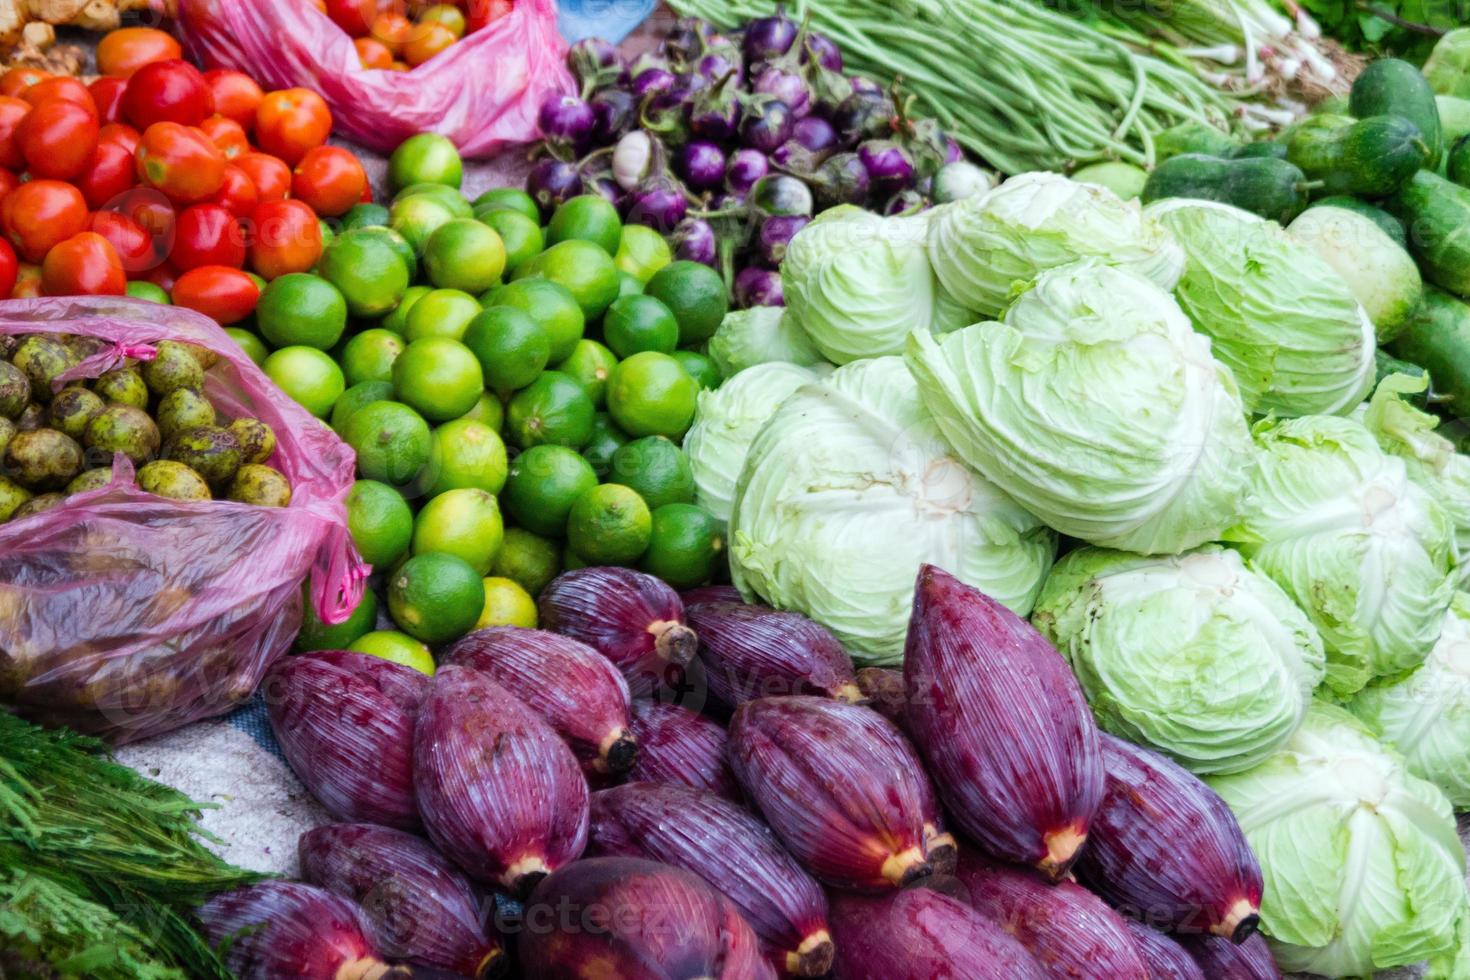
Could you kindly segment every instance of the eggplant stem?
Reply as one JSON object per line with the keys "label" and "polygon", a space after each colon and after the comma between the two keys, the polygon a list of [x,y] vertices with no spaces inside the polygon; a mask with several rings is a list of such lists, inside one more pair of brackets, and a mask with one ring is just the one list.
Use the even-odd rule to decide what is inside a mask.
{"label": "eggplant stem", "polygon": [[1225,938],[1235,943],[1241,943],[1255,931],[1259,922],[1259,908],[1249,900],[1243,897],[1235,901],[1220,922],[1210,929],[1211,933]]}
{"label": "eggplant stem", "polygon": [[932,874],[934,869],[928,860],[921,846],[914,846],[904,851],[892,854],[884,861],[881,871],[883,878],[896,886],[902,886]]}
{"label": "eggplant stem", "polygon": [[794,976],[805,977],[822,977],[830,971],[835,954],[835,948],[828,929],[818,929],[805,937],[795,950],[788,950],[785,955],[785,964],[786,972]]}
{"label": "eggplant stem", "polygon": [[1043,841],[1046,847],[1046,854],[1035,866],[1053,881],[1059,880],[1065,874],[1086,840],[1087,834],[1074,826],[1069,826],[1043,835]]}

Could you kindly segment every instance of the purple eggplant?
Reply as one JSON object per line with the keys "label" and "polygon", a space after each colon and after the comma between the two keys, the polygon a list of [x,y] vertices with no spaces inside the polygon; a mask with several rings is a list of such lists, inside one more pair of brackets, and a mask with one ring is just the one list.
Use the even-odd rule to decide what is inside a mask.
{"label": "purple eggplant", "polygon": [[584,192],[600,195],[621,212],[624,208],[628,197],[623,190],[609,174],[603,174],[593,177],[584,177]]}
{"label": "purple eggplant", "polygon": [[886,216],[903,216],[916,214],[931,206],[931,200],[915,189],[909,188],[898,192],[888,199],[883,206],[882,213]]}
{"label": "purple eggplant", "polygon": [[869,174],[875,191],[879,193],[895,193],[911,185],[915,175],[913,160],[905,149],[892,140],[867,140],[860,144],[857,150],[859,157]]}
{"label": "purple eggplant", "polygon": [[615,180],[624,191],[631,191],[663,168],[664,151],[661,143],[644,130],[633,130],[622,137],[613,148],[612,159],[612,173]]}
{"label": "purple eggplant", "polygon": [[766,154],[752,148],[743,148],[734,151],[728,158],[725,177],[725,187],[732,192],[741,195],[748,193],[755,184],[769,173],[769,163]]}
{"label": "purple eggplant", "polygon": [[785,306],[784,293],[779,272],[754,266],[750,266],[741,270],[736,276],[733,288],[735,304],[738,308],[747,309],[759,306]]}
{"label": "purple eggplant", "polygon": [[1173,939],[1136,920],[1125,917],[1125,922],[1135,946],[1147,965],[1151,980],[1206,980],[1204,973],[1189,952]]}
{"label": "purple eggplant", "polygon": [[583,184],[580,172],[574,164],[553,158],[547,158],[538,162],[531,170],[527,178],[526,189],[544,213],[550,213],[560,204],[583,192]]}
{"label": "purple eggplant", "polygon": [[865,667],[856,671],[855,679],[868,705],[902,729],[907,725],[907,699],[902,671],[894,668]]}
{"label": "purple eggplant", "polygon": [[848,78],[854,94],[863,95],[884,95],[884,91],[881,85],[872,79],[865,76],[853,75]]}
{"label": "purple eggplant", "polygon": [[740,603],[745,601],[736,586],[730,585],[707,585],[688,589],[680,593],[680,597],[686,608],[694,604],[704,602],[723,602]]}
{"label": "purple eggplant", "polygon": [[798,120],[793,127],[792,138],[806,149],[819,153],[831,150],[839,142],[835,128],[826,119],[815,115],[810,115]]}
{"label": "purple eggplant", "polygon": [[754,64],[768,61],[787,54],[798,37],[799,25],[786,16],[783,9],[778,7],[777,12],[770,16],[753,20],[746,26],[743,44],[743,52],[747,63]]}
{"label": "purple eggplant", "polygon": [[641,71],[633,77],[631,85],[631,93],[637,99],[645,99],[657,94],[668,92],[673,88],[677,81],[677,75],[663,67],[648,67]]}
{"label": "purple eggplant", "polygon": [[691,64],[706,50],[709,39],[718,36],[715,27],[707,21],[697,17],[678,17],[667,31],[658,49],[674,63],[686,65]]}
{"label": "purple eggplant", "polygon": [[594,93],[588,101],[594,115],[592,134],[594,141],[600,145],[614,144],[633,127],[638,117],[638,103],[636,98],[624,89],[608,88]]}
{"label": "purple eggplant", "polygon": [[666,176],[654,176],[646,179],[629,193],[627,222],[647,226],[668,234],[684,219],[688,209],[688,200],[685,190],[674,178]]}
{"label": "purple eggplant", "polygon": [[824,161],[810,179],[810,185],[816,200],[823,209],[843,204],[864,204],[871,194],[871,177],[857,153],[836,153]]}
{"label": "purple eggplant", "polygon": [[783,260],[790,241],[812,220],[805,216],[773,216],[763,221],[757,235],[757,247],[763,259],[773,266],[779,266]]}
{"label": "purple eggplant", "polygon": [[640,699],[632,703],[631,726],[640,747],[632,769],[627,774],[627,780],[681,785],[709,791],[734,802],[742,801],[743,797],[727,761],[727,731],[719,723],[676,705]]}
{"label": "purple eggplant", "polygon": [[756,182],[748,197],[749,203],[761,216],[811,216],[815,210],[811,190],[804,181],[786,174],[770,174]]}
{"label": "purple eggplant", "polygon": [[767,64],[754,79],[751,90],[757,95],[765,95],[777,100],[788,108],[792,117],[798,120],[809,114],[812,101],[811,92],[807,82],[799,70],[786,64],[783,58],[781,62]]}
{"label": "purple eggplant", "polygon": [[816,63],[828,71],[839,72],[843,71],[843,59],[839,46],[823,35],[808,31],[805,37],[802,55],[803,61]]}
{"label": "purple eggplant", "polygon": [[855,90],[853,94],[839,104],[833,114],[832,122],[839,132],[847,139],[854,142],[870,139],[887,138],[892,134],[896,108],[891,99],[880,93],[861,92]]}
{"label": "purple eggplant", "polygon": [[699,638],[699,658],[703,662],[710,691],[724,703],[733,707],[755,698],[793,694],[811,694],[852,702],[862,699],[850,658],[835,637],[821,625],[797,613],[777,611],[763,606],[716,602],[686,607],[686,619]]}
{"label": "purple eggplant", "polygon": [[304,880],[357,903],[367,924],[369,938],[383,955],[417,965],[444,969],[478,980],[505,975],[509,966],[502,943],[483,929],[476,896],[468,880],[424,840],[406,833],[371,824],[341,824],[323,825],[301,835],[297,846]]}
{"label": "purple eggplant", "polygon": [[578,146],[588,139],[595,123],[595,115],[588,103],[578,97],[567,95],[551,95],[540,105],[537,117],[538,127],[543,137],[550,141],[568,146]]}
{"label": "purple eggplant", "polygon": [[1281,980],[1282,975],[1266,942],[1258,933],[1238,944],[1216,936],[1182,936],[1180,942],[1190,954],[1209,980]]}
{"label": "purple eggplant", "polygon": [[773,97],[762,97],[751,100],[748,104],[740,125],[740,137],[745,144],[755,149],[768,153],[776,149],[791,136],[795,117],[790,107],[784,102]]}
{"label": "purple eggplant", "polygon": [[691,140],[680,149],[676,158],[676,169],[689,187],[698,191],[711,190],[720,186],[724,179],[726,167],[726,156],[715,143],[705,140]]}
{"label": "purple eggplant", "polygon": [[674,228],[669,237],[675,259],[693,261],[714,267],[718,257],[717,242],[714,230],[705,219],[687,217]]}
{"label": "purple eggplant", "polygon": [[580,85],[584,93],[615,84],[625,75],[625,68],[617,48],[609,42],[600,38],[583,38],[570,45],[567,55],[567,65]]}

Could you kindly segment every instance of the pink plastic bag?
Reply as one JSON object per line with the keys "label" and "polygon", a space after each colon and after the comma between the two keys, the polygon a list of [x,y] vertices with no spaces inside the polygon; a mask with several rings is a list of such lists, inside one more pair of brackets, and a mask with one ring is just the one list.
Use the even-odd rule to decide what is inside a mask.
{"label": "pink plastic bag", "polygon": [[132,358],[151,360],[159,340],[188,341],[216,353],[220,359],[207,373],[205,393],[224,417],[254,416],[272,427],[278,440],[271,464],[290,480],[293,499],[282,509],[223,501],[177,501],[146,494],[134,486],[132,464],[120,453],[115,458],[111,485],[72,496],[50,510],[0,525],[0,701],[43,723],[64,724],[123,743],[226,712],[248,698],[271,663],[286,652],[302,621],[301,583],[310,574],[316,611],[326,623],[342,622],[361,598],[368,570],[352,546],[343,503],[354,479],[354,454],[328,428],[278,390],[218,326],[195,312],[126,299],[76,298],[0,302],[0,335],[45,332],[95,337],[108,343],[56,381],[98,376]]}
{"label": "pink plastic bag", "polygon": [[465,157],[484,158],[511,144],[537,139],[536,115],[547,95],[573,92],[572,79],[564,64],[566,45],[557,30],[555,0],[517,0],[511,11],[410,72],[363,70],[351,38],[307,0],[179,0],[176,26],[187,53],[209,68],[230,68],[248,73],[268,90],[301,86],[317,90],[331,106],[337,135],[384,154],[417,132],[434,131],[454,140]]}

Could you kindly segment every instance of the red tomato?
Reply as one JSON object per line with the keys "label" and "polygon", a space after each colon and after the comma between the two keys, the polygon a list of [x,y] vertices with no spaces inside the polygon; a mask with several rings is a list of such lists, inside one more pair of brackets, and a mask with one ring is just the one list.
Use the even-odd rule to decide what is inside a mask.
{"label": "red tomato", "polygon": [[40,265],[22,262],[18,267],[16,283],[10,294],[11,298],[20,299],[38,298],[42,295],[41,286],[41,270]]}
{"label": "red tomato", "polygon": [[316,264],[323,250],[323,239],[318,218],[304,202],[294,200],[266,201],[258,205],[252,215],[253,232],[249,249],[250,264],[259,275],[268,280],[293,272],[306,272]]}
{"label": "red tomato", "polygon": [[216,69],[205,73],[204,78],[213,96],[216,112],[239,123],[247,132],[253,128],[257,110],[264,96],[262,89],[252,78],[238,71]]}
{"label": "red tomato", "polygon": [[99,71],[105,75],[128,78],[146,64],[182,58],[182,51],[178,42],[165,31],[143,27],[128,27],[114,30],[105,35],[97,45],[96,54]]}
{"label": "red tomato", "polygon": [[354,38],[366,35],[375,16],[377,5],[376,0],[326,0],[326,12],[331,19],[348,34]]}
{"label": "red tomato", "polygon": [[42,289],[45,294],[51,296],[84,295],[125,295],[127,279],[120,258],[110,242],[99,234],[84,231],[59,243],[48,252],[42,264]]}
{"label": "red tomato", "polygon": [[426,24],[420,22],[415,28],[413,35],[404,46],[402,55],[406,63],[414,67],[423,64],[450,47],[460,39],[448,26],[438,22]]}
{"label": "red tomato", "polygon": [[386,47],[394,56],[398,55],[411,36],[414,29],[413,23],[400,12],[386,11],[377,15],[371,25],[370,36]]}
{"label": "red tomato", "polygon": [[94,80],[88,88],[95,105],[100,123],[106,125],[118,123],[122,118],[122,99],[126,89],[127,83],[124,79],[105,76]]}
{"label": "red tomato", "polygon": [[228,161],[250,151],[248,138],[244,129],[236,122],[226,117],[216,114],[203,122],[200,127],[210,138],[225,156]]}
{"label": "red tomato", "polygon": [[255,129],[257,144],[262,151],[280,158],[289,166],[294,166],[311,149],[325,144],[332,128],[332,118],[329,108],[321,96],[304,87],[267,93],[258,110]]}
{"label": "red tomato", "polygon": [[129,80],[123,101],[124,117],[142,131],[155,123],[164,121],[196,126],[213,113],[213,98],[203,76],[193,65],[181,60],[170,60],[150,63],[139,69]]}
{"label": "red tomato", "polygon": [[136,154],[137,170],[142,182],[161,191],[174,201],[189,203],[205,200],[215,194],[222,187],[225,157],[201,129],[172,122],[160,122],[152,125],[144,133]]}
{"label": "red tomato", "polygon": [[289,167],[278,158],[259,152],[251,152],[242,155],[233,161],[251,180],[257,190],[258,198],[261,202],[285,199],[290,191],[292,183],[292,173]]}
{"label": "red tomato", "polygon": [[95,212],[90,218],[88,229],[108,240],[118,254],[126,272],[133,274],[146,272],[156,267],[163,259],[163,242],[156,239],[134,219],[118,212],[109,210]]}
{"label": "red tomato", "polygon": [[20,97],[33,106],[37,106],[44,102],[59,99],[77,104],[88,109],[93,115],[97,115],[97,106],[90,89],[76,78],[59,76],[42,80],[36,84],[25,89]]}
{"label": "red tomato", "polygon": [[82,194],[72,185],[54,180],[41,179],[24,183],[0,201],[0,224],[22,258],[29,262],[39,263],[55,244],[70,238],[85,229],[87,222],[87,206]]}
{"label": "red tomato", "polygon": [[26,163],[24,153],[18,138],[18,131],[23,121],[31,110],[31,106],[21,99],[0,95],[0,164],[12,169],[23,169]]}
{"label": "red tomato", "polygon": [[43,80],[52,77],[50,73],[38,68],[24,67],[16,67],[8,70],[0,77],[0,94],[11,97],[19,97],[25,89]]}
{"label": "red tomato", "polygon": [[219,204],[205,203],[186,208],[178,216],[175,239],[170,254],[171,261],[182,272],[208,265],[220,265],[238,268],[243,267],[246,256],[246,244],[239,222],[229,210]]}
{"label": "red tomato", "polygon": [[8,242],[0,238],[0,298],[12,296],[19,273],[19,260],[14,250]]}
{"label": "red tomato", "polygon": [[360,201],[368,180],[365,170],[355,155],[341,147],[323,146],[309,151],[294,170],[292,196],[310,206],[319,216],[330,217],[343,214]]}
{"label": "red tomato", "polygon": [[467,24],[467,31],[472,32],[480,29],[512,12],[514,6],[512,0],[469,0],[466,6]]}
{"label": "red tomato", "polygon": [[33,177],[63,180],[73,180],[85,171],[98,144],[99,130],[96,114],[90,109],[60,98],[52,98],[34,107],[20,125],[17,137],[26,161],[28,171]]}
{"label": "red tomato", "polygon": [[354,40],[354,46],[357,52],[362,68],[371,70],[376,69],[384,70],[391,69],[394,60],[393,53],[384,45],[372,37],[362,37]]}
{"label": "red tomato", "polygon": [[[20,186],[21,182],[18,176],[8,169],[0,168],[0,202],[6,196]],[[5,240],[0,237],[0,241]]]}
{"label": "red tomato", "polygon": [[211,200],[227,209],[238,218],[243,219],[250,215],[259,201],[259,195],[254,183],[245,171],[235,164],[228,164],[225,169],[224,180],[220,190]]}
{"label": "red tomato", "polygon": [[133,127],[125,123],[112,123],[103,126],[99,133],[99,143],[106,142],[115,142],[127,149],[130,154],[136,153],[137,148],[141,141],[141,134]]}
{"label": "red tomato", "polygon": [[179,276],[172,290],[173,305],[197,311],[214,319],[223,326],[241,321],[254,312],[261,291],[251,277],[240,269],[216,265],[208,265],[192,269]]}
{"label": "red tomato", "polygon": [[107,206],[109,202],[131,189],[137,182],[134,155],[118,141],[99,142],[87,167],[73,182],[82,193],[90,209],[99,210]]}

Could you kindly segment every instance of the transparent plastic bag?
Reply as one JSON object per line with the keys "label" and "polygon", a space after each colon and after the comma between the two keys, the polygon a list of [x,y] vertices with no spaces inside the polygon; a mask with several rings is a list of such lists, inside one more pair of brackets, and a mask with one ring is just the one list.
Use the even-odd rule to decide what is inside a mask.
{"label": "transparent plastic bag", "polygon": [[344,500],[354,480],[355,454],[325,426],[281,392],[217,325],[192,311],[125,299],[80,297],[0,302],[0,334],[61,333],[97,338],[107,345],[58,378],[57,383],[104,374],[130,358],[149,360],[162,339],[191,342],[219,355],[206,377],[205,393],[224,417],[256,417],[274,429],[278,446],[268,462],[290,480],[293,498],[283,509],[225,501],[176,501],[139,491],[127,456],[116,455],[110,485],[71,496],[50,510],[0,525],[0,702],[42,723],[63,724],[124,743],[231,710],[248,698],[269,666],[287,650],[302,621],[301,582],[311,576],[313,605],[324,622],[343,622],[360,600],[369,568],[361,562],[348,534]]}
{"label": "transparent plastic bag", "polygon": [[175,26],[188,54],[209,68],[237,69],[249,74],[268,90],[302,86],[320,92],[332,108],[336,135],[384,154],[417,132],[434,131],[454,140],[465,157],[484,158],[509,145],[535,140],[537,110],[548,95],[573,92],[573,82],[564,62],[566,44],[558,32],[555,0],[516,0],[512,12],[471,33],[432,60],[408,72],[362,69],[352,38],[306,0],[179,0]]}

